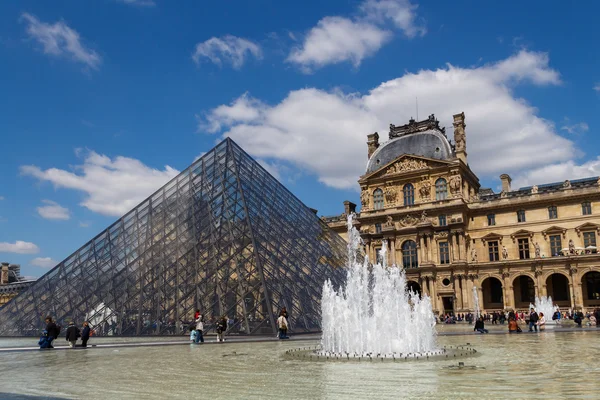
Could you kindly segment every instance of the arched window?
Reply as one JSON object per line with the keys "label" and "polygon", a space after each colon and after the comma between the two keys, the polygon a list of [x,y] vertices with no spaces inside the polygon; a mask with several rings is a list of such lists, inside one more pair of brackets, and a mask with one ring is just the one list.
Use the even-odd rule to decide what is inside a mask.
{"label": "arched window", "polygon": [[407,206],[414,205],[414,189],[413,185],[409,183],[409,184],[404,185],[403,190],[404,201],[404,205]]}
{"label": "arched window", "polygon": [[373,194],[374,198],[374,208],[375,210],[379,210],[384,208],[384,199],[383,190],[381,189],[376,189]]}
{"label": "arched window", "polygon": [[402,254],[403,264],[404,268],[417,268],[418,266],[417,249],[416,242],[410,240],[406,240],[402,245]]}
{"label": "arched window", "polygon": [[435,184],[436,192],[436,200],[445,200],[447,197],[447,184],[445,179],[441,178],[437,179]]}

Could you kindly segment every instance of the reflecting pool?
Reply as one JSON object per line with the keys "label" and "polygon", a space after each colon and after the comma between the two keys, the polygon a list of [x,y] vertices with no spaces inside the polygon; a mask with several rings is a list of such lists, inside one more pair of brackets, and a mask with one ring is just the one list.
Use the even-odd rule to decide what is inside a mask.
{"label": "reflecting pool", "polygon": [[[458,361],[420,361],[380,364],[372,363],[316,362],[283,359],[282,355],[286,349],[316,345],[315,340],[251,343],[233,343],[152,347],[26,352],[0,354],[1,398],[10,398],[9,393],[60,398],[162,398],[257,399],[274,398],[297,399],[375,399],[398,398],[402,399],[435,398],[439,399],[502,398],[596,398],[600,390],[600,329],[568,333],[550,333],[509,335],[505,334],[445,336],[437,338],[440,345],[459,345],[469,343],[478,350],[480,355],[461,359],[466,365],[479,368],[451,369]],[[12,340],[16,343],[22,339],[3,339],[3,345]]]}

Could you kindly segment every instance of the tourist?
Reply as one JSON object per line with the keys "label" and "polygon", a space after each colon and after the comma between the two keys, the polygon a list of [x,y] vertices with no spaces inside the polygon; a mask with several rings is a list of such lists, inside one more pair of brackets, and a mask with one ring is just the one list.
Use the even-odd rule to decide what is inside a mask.
{"label": "tourist", "polygon": [[529,332],[533,332],[535,328],[535,332],[538,332],[538,327],[537,322],[539,321],[539,317],[537,313],[534,309],[532,307],[529,316]]}
{"label": "tourist", "polygon": [[91,335],[91,329],[89,326],[89,322],[87,321],[86,320],[83,324],[83,328],[81,334],[82,343],[82,347],[87,347],[87,343]]}
{"label": "tourist", "polygon": [[509,319],[508,325],[509,333],[520,333],[521,331],[520,327],[519,327],[516,319],[514,318],[516,317],[511,316]]}
{"label": "tourist", "polygon": [[498,320],[498,314],[497,312],[493,312],[492,317],[492,324],[497,324]]}
{"label": "tourist", "polygon": [[537,323],[538,327],[539,327],[539,331],[543,331],[545,328],[546,321],[545,320],[544,315],[541,311],[539,314],[539,319]]}
{"label": "tourist", "polygon": [[583,315],[583,313],[581,312],[574,312],[573,317],[574,321],[580,329],[582,327]]}
{"label": "tourist", "polygon": [[482,317],[480,317],[476,322],[475,324],[474,331],[476,331],[483,334],[486,333],[488,333],[488,330],[484,328],[484,318]]}
{"label": "tourist", "polygon": [[589,318],[590,322],[590,326],[597,326],[597,319],[594,313],[592,314],[591,314]]}
{"label": "tourist", "polygon": [[281,311],[280,315],[277,320],[278,332],[279,332],[278,337],[280,340],[283,339],[288,339],[289,337],[287,336],[288,322],[286,317],[284,313],[282,312]]}
{"label": "tourist", "polygon": [[196,327],[195,325],[191,325],[189,328],[190,334],[190,340],[191,342],[195,342],[196,341],[197,333]]}
{"label": "tourist", "polygon": [[45,340],[43,344],[41,339],[40,341],[40,348],[53,348],[52,342],[59,336],[60,329],[50,316],[47,316],[45,320],[46,324],[45,335]]}
{"label": "tourist", "polygon": [[74,322],[72,321],[71,321],[66,331],[66,339],[69,343],[69,348],[74,348],[76,345],[77,340],[80,336],[80,330],[76,327]]}
{"label": "tourist", "polygon": [[200,310],[198,309],[196,309],[194,316],[194,321],[196,321],[200,316]]}
{"label": "tourist", "polygon": [[200,313],[197,318],[196,321],[195,330],[196,334],[194,338],[194,342],[197,344],[198,343],[204,343],[203,332],[203,317]]}
{"label": "tourist", "polygon": [[227,326],[227,318],[224,314],[217,322],[216,332],[217,334],[217,342],[223,342],[225,341],[224,334],[226,332]]}
{"label": "tourist", "polygon": [[594,312],[594,316],[596,320],[596,327],[599,328],[600,328],[600,308],[597,308]]}

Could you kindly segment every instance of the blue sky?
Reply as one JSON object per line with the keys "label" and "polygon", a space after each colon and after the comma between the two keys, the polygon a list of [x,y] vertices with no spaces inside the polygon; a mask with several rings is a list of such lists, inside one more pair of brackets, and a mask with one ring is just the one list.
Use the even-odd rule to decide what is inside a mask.
{"label": "blue sky", "polygon": [[0,184],[0,260],[21,264],[24,275],[40,276],[226,136],[230,136],[271,171],[306,204],[327,215],[341,213],[343,199],[358,202],[357,180],[366,165],[366,135],[378,130],[385,139],[389,123],[399,125],[416,116],[415,97],[419,98],[419,118],[434,113],[450,133],[452,113],[466,112],[468,160],[484,186],[498,188],[500,173],[510,173],[516,186],[600,175],[597,128],[600,94],[598,2],[520,2],[512,4],[464,1],[446,2],[394,0],[209,2],[152,0],[26,1],[0,3],[0,98],[0,131],[3,145]]}

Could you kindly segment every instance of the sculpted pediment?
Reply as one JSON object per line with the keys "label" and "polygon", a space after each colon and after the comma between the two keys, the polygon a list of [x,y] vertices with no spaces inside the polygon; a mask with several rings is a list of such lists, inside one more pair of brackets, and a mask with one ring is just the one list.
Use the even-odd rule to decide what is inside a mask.
{"label": "sculpted pediment", "polygon": [[443,166],[447,166],[450,164],[441,161],[409,155],[402,155],[385,166],[369,175],[363,177],[365,178],[380,177],[392,175],[421,170],[426,170]]}

